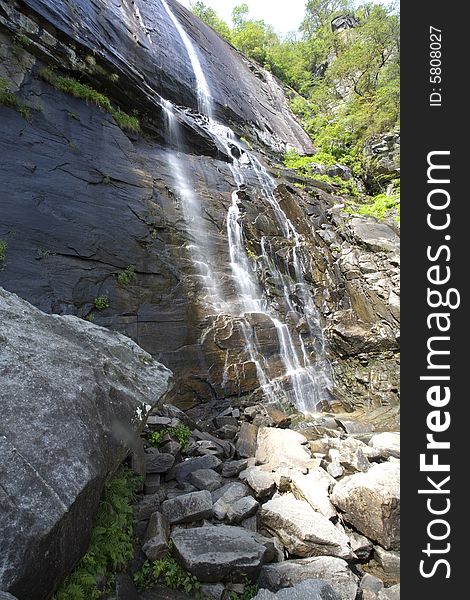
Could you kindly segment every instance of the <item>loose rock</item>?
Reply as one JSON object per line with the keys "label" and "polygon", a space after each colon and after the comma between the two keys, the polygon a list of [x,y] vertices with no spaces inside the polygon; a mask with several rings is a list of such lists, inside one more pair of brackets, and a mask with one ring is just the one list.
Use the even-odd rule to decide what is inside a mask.
{"label": "loose rock", "polygon": [[290,553],[294,555],[305,557],[325,555],[335,556],[348,559],[353,557],[347,536],[336,528],[326,517],[314,511],[312,507],[305,501],[298,500],[290,493],[270,501],[262,506],[262,524],[270,531],[276,534]]}
{"label": "loose rock", "polygon": [[164,502],[161,507],[162,512],[168,519],[171,524],[186,523],[212,517],[213,509],[213,504],[211,495],[209,491],[199,491],[180,496]]}

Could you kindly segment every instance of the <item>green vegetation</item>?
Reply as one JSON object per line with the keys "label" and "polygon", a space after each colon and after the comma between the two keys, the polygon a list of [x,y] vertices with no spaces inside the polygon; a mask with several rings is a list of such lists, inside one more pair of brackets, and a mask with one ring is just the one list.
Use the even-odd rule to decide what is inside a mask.
{"label": "green vegetation", "polygon": [[125,270],[120,272],[116,277],[119,284],[125,286],[126,286],[135,281],[136,277],[135,271],[133,266],[129,265]]}
{"label": "green vegetation", "polygon": [[[349,196],[359,196],[359,192],[356,183],[354,179],[344,180],[337,176],[330,176],[316,173],[314,170],[316,164],[331,166],[338,163],[334,156],[325,152],[320,152],[314,155],[301,156],[292,150],[285,154],[284,159],[285,166],[296,171],[300,175],[305,178],[325,182],[335,186],[338,194]],[[353,173],[358,169],[351,156],[350,164],[352,165],[351,169]]]}
{"label": "green vegetation", "polygon": [[46,81],[57,89],[63,92],[96,105],[113,116],[120,128],[126,131],[135,132],[140,131],[140,123],[137,116],[131,116],[119,109],[113,108],[110,99],[90,86],[79,81],[71,77],[58,74],[53,69],[45,68],[40,71],[40,76]]}
{"label": "green vegetation", "polygon": [[0,77],[0,104],[5,106],[10,107],[18,111],[25,120],[30,120],[31,114],[29,107],[23,102],[19,99],[17,95],[11,92],[10,86],[10,82],[4,77]]}
{"label": "green vegetation", "polygon": [[148,441],[151,445],[156,447],[162,443],[163,439],[167,434],[181,445],[183,452],[187,449],[190,437],[191,437],[192,433],[191,429],[184,425],[177,425],[179,426],[166,428],[161,431],[151,432],[147,437]]}
{"label": "green vegetation", "polygon": [[380,194],[370,199],[366,204],[352,207],[350,212],[366,216],[372,216],[380,220],[382,220],[389,215],[391,211],[396,211],[397,215],[395,220],[400,221],[400,194],[395,194],[388,196],[384,194]]}
{"label": "green vegetation", "polygon": [[94,299],[94,305],[97,310],[103,310],[108,309],[110,305],[109,300],[107,296],[99,296]]}
{"label": "green vegetation", "polygon": [[59,590],[53,596],[52,600],[97,600],[109,594],[113,581],[113,573],[123,568],[133,556],[134,549],[133,538],[133,513],[132,504],[135,493],[139,485],[140,479],[131,469],[123,468],[116,477],[106,484],[100,504],[92,533],[90,545],[87,552],[81,559],[73,573],[67,577]]}
{"label": "green vegetation", "polygon": [[199,600],[204,600],[205,598],[201,591],[201,584],[196,577],[192,575],[179,565],[171,554],[172,549],[170,545],[169,554],[163,558],[153,562],[146,561],[143,566],[134,576],[134,581],[140,589],[145,589],[151,587],[161,581],[168,587],[175,590],[179,589],[188,594],[191,594]]}
{"label": "green vegetation", "polygon": [[8,245],[6,241],[2,239],[0,239],[0,270],[3,269],[4,264],[6,257],[6,253]]}
{"label": "green vegetation", "polygon": [[37,258],[40,259],[44,259],[49,257],[50,255],[51,257],[51,253],[49,250],[39,247],[37,250]]}
{"label": "green vegetation", "polygon": [[[358,6],[353,0],[307,0],[304,20],[300,32],[281,38],[265,21],[249,19],[248,5],[242,4],[233,10],[231,27],[220,19],[215,11],[199,0],[192,5],[193,12],[248,57],[276,75],[290,89],[291,106],[323,156],[323,160],[315,156],[316,161],[326,165],[330,160],[349,166],[357,176],[363,173],[363,151],[365,143],[371,138],[391,130],[399,126],[399,111],[400,91],[399,82],[400,66],[399,15],[393,7],[366,2]],[[333,32],[331,24],[336,16],[348,16],[355,25],[351,28]]]}

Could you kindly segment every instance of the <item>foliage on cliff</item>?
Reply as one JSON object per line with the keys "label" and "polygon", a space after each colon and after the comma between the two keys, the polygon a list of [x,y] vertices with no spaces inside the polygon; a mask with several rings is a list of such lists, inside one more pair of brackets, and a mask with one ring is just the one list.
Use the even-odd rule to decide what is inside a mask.
{"label": "foliage on cliff", "polygon": [[[248,57],[264,66],[291,88],[291,106],[320,151],[334,157],[338,162],[351,160],[361,155],[365,142],[372,137],[394,129],[399,125],[399,72],[400,62],[399,15],[395,9],[378,4],[366,3],[356,7],[351,0],[311,0],[307,2],[304,20],[299,31],[282,38],[265,21],[249,19],[248,5],[243,4],[235,8],[232,15],[232,27],[224,22],[215,11],[199,0],[192,5],[193,12]],[[335,17],[348,17],[349,24],[344,27],[335,23]]]}

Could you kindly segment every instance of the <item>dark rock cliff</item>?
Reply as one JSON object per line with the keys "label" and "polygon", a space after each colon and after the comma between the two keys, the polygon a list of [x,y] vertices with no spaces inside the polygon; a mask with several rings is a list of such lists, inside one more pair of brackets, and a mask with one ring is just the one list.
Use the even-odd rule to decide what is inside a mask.
{"label": "dark rock cliff", "polygon": [[[187,249],[196,241],[185,220],[171,158],[173,150],[166,134],[162,97],[174,103],[184,136],[184,152],[180,153],[190,188],[197,194],[203,210],[205,234],[212,249],[208,259],[228,301],[236,303],[236,290],[230,278],[230,256],[227,241],[227,215],[236,187],[227,150],[197,111],[196,80],[185,48],[160,0],[139,1],[72,0],[60,3],[44,0],[0,1],[0,74],[29,109],[29,120],[13,108],[0,106],[0,152],[2,156],[0,195],[0,239],[6,243],[0,283],[48,313],[77,315],[126,334],[175,372],[174,401],[185,407],[256,392],[260,383],[256,365],[246,348],[245,328],[235,314],[210,310],[201,291],[201,278]],[[320,326],[326,334],[326,350],[315,335],[302,329],[305,307],[296,279],[292,238],[287,240],[253,168],[245,168],[246,187],[238,194],[245,246],[270,306],[293,332],[300,332],[313,365],[324,350],[333,368],[335,382],[321,400],[339,399],[347,407],[397,403],[398,380],[398,236],[393,226],[360,219],[351,220],[342,210],[341,200],[322,188],[299,189],[297,181],[279,165],[279,153],[290,147],[311,153],[311,142],[291,114],[280,85],[270,74],[253,65],[176,2],[167,1],[197,49],[211,89],[215,119],[229,126],[250,145],[276,178],[276,200],[302,237],[304,278],[320,315]],[[50,66],[105,93],[115,107],[140,115],[142,134],[125,134],[107,111],[56,89],[40,77],[43,66]],[[247,319],[272,373],[281,363],[282,345],[271,320],[254,313]],[[264,252],[278,274],[256,258]],[[131,266],[131,277],[119,278]]]}

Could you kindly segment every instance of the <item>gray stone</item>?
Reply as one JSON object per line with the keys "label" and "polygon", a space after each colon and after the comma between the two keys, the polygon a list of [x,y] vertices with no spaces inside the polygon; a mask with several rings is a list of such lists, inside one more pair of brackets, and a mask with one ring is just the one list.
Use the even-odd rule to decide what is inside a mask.
{"label": "gray stone", "polygon": [[378,595],[380,591],[384,588],[384,584],[381,580],[374,576],[368,573],[366,573],[362,578],[360,584],[360,588],[362,596],[362,600],[378,600]]}
{"label": "gray stone", "polygon": [[174,474],[177,481],[181,482],[187,479],[192,472],[204,469],[218,469],[222,464],[221,460],[211,454],[203,456],[190,458],[179,464],[174,469]]}
{"label": "gray stone", "polygon": [[392,551],[388,551],[379,546],[375,546],[374,551],[374,557],[386,576],[387,581],[398,583],[400,580],[400,553]]}
{"label": "gray stone", "polygon": [[[215,502],[213,509],[215,517],[220,520],[224,520],[227,516],[232,506],[241,499],[248,496],[248,489],[244,484],[238,483],[233,483],[223,487],[222,492]],[[214,499],[217,496],[213,496]]]}
{"label": "gray stone", "polygon": [[214,584],[205,584],[201,586],[201,592],[206,599],[210,600],[224,600],[225,590],[225,586],[221,583]]}
{"label": "gray stone", "polygon": [[132,579],[127,573],[118,573],[115,577],[115,600],[140,600],[139,595]]}
{"label": "gray stone", "polygon": [[307,466],[311,459],[311,455],[308,449],[305,445],[307,441],[306,437],[299,433],[290,430],[262,427],[258,431],[257,442],[256,459],[259,464],[266,464],[273,470],[277,467],[284,464],[303,467]]}
{"label": "gray stone", "polygon": [[161,452],[173,455],[174,457],[178,457],[180,455],[182,448],[181,444],[180,444],[174,440],[170,440],[160,446],[160,450]]}
{"label": "gray stone", "polygon": [[0,600],[18,600],[17,598],[7,592],[4,592],[0,591]]}
{"label": "gray stone", "polygon": [[173,481],[166,485],[164,489],[164,493],[165,497],[163,498],[168,500],[197,491],[197,488],[188,482],[184,482],[178,483]]}
{"label": "gray stone", "polygon": [[273,475],[271,473],[255,468],[251,468],[247,470],[246,477],[246,482],[254,492],[257,499],[262,499],[272,495],[275,489],[275,483]]}
{"label": "gray stone", "polygon": [[333,449],[329,450],[330,458],[334,452],[335,459],[331,462],[339,462],[345,469],[347,473],[364,472],[368,471],[371,465],[366,455],[366,454],[369,449],[367,445],[360,441],[349,437],[348,439],[339,441],[337,445],[337,450]]}
{"label": "gray stone", "polygon": [[249,494],[249,490],[245,484],[240,482],[232,482],[225,485],[212,493],[212,497],[214,504],[223,497],[223,499],[230,503],[236,500]]}
{"label": "gray stone", "polygon": [[333,525],[326,517],[315,511],[307,502],[298,500],[291,494],[287,494],[269,501],[263,505],[261,516],[263,526],[271,532],[277,535],[289,552],[294,555],[305,557],[325,555],[335,556],[348,559],[353,557],[347,536]]}
{"label": "gray stone", "polygon": [[326,556],[295,560],[291,560],[263,566],[259,580],[259,586],[274,591],[297,584],[305,580],[318,579],[328,582],[341,600],[355,600],[358,588],[358,579],[348,567],[347,563],[342,559]]}
{"label": "gray stone", "polygon": [[253,600],[343,600],[335,592],[329,583],[325,581],[311,579],[303,581],[291,587],[283,589],[275,593],[265,589],[260,590]]}
{"label": "gray stone", "polygon": [[144,493],[147,495],[155,495],[160,490],[161,486],[161,474],[148,474],[145,479],[144,486]]}
{"label": "gray stone", "polygon": [[166,516],[159,512],[154,512],[150,518],[144,538],[143,551],[147,557],[151,562],[155,561],[163,557],[168,550],[168,540],[170,532],[169,522]]}
{"label": "gray stone", "polygon": [[191,484],[195,486],[198,490],[206,490],[213,491],[219,488],[223,485],[223,480],[221,476],[212,469],[202,469],[191,472],[188,478]]}
{"label": "gray stone", "polygon": [[246,496],[241,498],[228,506],[226,513],[226,517],[229,523],[239,523],[244,520],[254,515],[258,510],[259,504],[252,496]]}
{"label": "gray stone", "polygon": [[374,435],[369,442],[369,446],[379,451],[380,455],[388,459],[391,456],[396,458],[400,458],[400,433],[385,432]]}
{"label": "gray stone", "polygon": [[209,491],[205,491],[194,492],[164,501],[161,507],[162,512],[168,519],[171,524],[187,523],[212,517],[213,508],[213,504],[211,495]]}
{"label": "gray stone", "polygon": [[204,440],[196,442],[195,454],[202,456],[207,455],[213,455],[222,460],[224,456],[224,451],[221,446],[211,441],[207,440]]}
{"label": "gray stone", "polygon": [[346,477],[335,485],[331,497],[332,502],[344,513],[344,519],[369,538],[377,542],[386,549],[399,549],[400,539],[400,475],[399,464],[388,462],[372,466],[367,473],[360,473]]}
{"label": "gray stone", "polygon": [[146,452],[145,460],[146,470],[147,474],[161,474],[165,473],[170,470],[173,465],[175,461],[175,457],[171,454],[163,453],[159,452],[156,448]]}
{"label": "gray stone", "polygon": [[369,539],[362,535],[356,532],[352,532],[348,534],[350,542],[351,548],[352,550],[359,560],[363,561],[367,561],[371,554],[373,549],[373,543]]}
{"label": "gray stone", "polygon": [[242,460],[230,461],[224,462],[221,473],[223,477],[232,478],[238,476],[240,472],[247,468],[248,463],[246,459],[240,459]]}
{"label": "gray stone", "polygon": [[308,474],[304,475],[298,471],[293,473],[292,478],[291,487],[294,494],[297,498],[307,501],[314,510],[320,513],[329,519],[337,516],[336,510],[329,498],[329,487],[335,483],[335,480],[322,468],[310,469]]}
{"label": "gray stone", "polygon": [[194,575],[202,582],[216,583],[222,581],[230,580],[235,581],[245,575],[251,578],[257,576],[268,555],[268,550],[259,540],[261,536],[252,533],[243,528],[223,525],[217,526],[208,525],[199,528],[176,530],[172,535],[175,554],[185,569]]}
{"label": "gray stone", "polygon": [[256,453],[258,428],[254,425],[246,422],[242,422],[236,443],[236,449],[240,458],[245,458],[254,457]]}
{"label": "gray stone", "polygon": [[398,584],[391,587],[382,589],[379,593],[378,596],[378,600],[400,600],[400,584]]}
{"label": "gray stone", "polygon": [[167,429],[171,425],[172,419],[167,417],[164,417],[156,415],[150,415],[147,420],[147,426],[153,431],[161,431]]}
{"label": "gray stone", "polygon": [[0,519],[1,540],[0,565],[0,587],[14,590],[18,596],[34,600],[49,597],[86,549],[101,491],[106,480],[118,467],[138,439],[147,412],[167,390],[171,373],[128,338],[72,316],[49,316],[14,295],[0,289],[0,362],[2,371],[0,441],[0,465],[2,488]]}
{"label": "gray stone", "polygon": [[157,492],[156,494],[143,496],[141,500],[136,504],[134,506],[134,519],[137,521],[145,521],[150,519],[151,515],[159,509],[161,500],[160,493]]}

